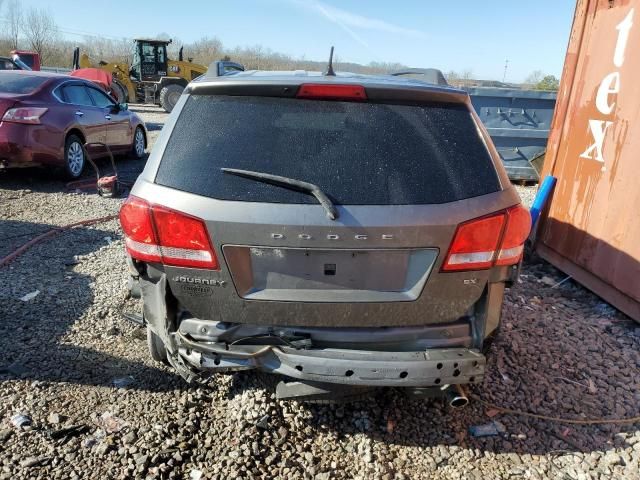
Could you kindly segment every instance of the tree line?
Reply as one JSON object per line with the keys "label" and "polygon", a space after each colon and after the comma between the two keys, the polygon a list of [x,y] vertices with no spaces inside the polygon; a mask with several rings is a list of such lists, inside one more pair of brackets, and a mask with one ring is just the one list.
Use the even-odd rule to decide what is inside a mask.
{"label": "tree line", "polygon": [[[50,10],[43,8],[34,8],[24,9],[19,0],[0,0],[0,21],[5,23],[5,28],[0,30],[0,55],[7,55],[13,49],[33,50],[39,53],[42,65],[49,67],[71,68],[73,49],[77,46],[91,57],[94,63],[101,61],[130,63],[133,45],[132,39],[124,38],[112,38],[90,35],[80,36],[75,42],[64,38],[63,33],[78,33],[62,31],[58,26]],[[180,47],[184,47],[184,58],[206,66],[217,60],[230,60],[243,64],[247,69],[270,70],[303,70],[320,71],[326,69],[327,61],[316,61],[300,58],[273,51],[260,45],[245,47],[226,47],[218,37],[205,37],[187,44],[174,37],[168,48],[168,58],[177,59]],[[371,62],[365,65],[342,61],[338,53],[334,58],[334,67],[338,70],[360,73],[375,74],[403,70],[409,67],[400,63],[388,62]],[[523,87],[544,90],[557,90],[559,81],[553,75],[545,75],[540,71],[534,71],[524,82]],[[450,84],[460,87],[474,86],[480,84],[473,77],[473,73],[469,68],[460,72],[450,71],[444,75]],[[170,39],[170,35],[165,32],[158,34],[157,38]]]}
{"label": "tree line", "polygon": [[[79,36],[78,40],[71,41],[63,37],[64,32],[59,28],[50,10],[43,8],[34,8],[24,9],[18,0],[0,0],[0,20],[6,25],[0,34],[0,55],[7,55],[12,50],[19,49],[36,51],[40,55],[42,65],[50,67],[71,68],[73,49],[77,46],[91,57],[94,63],[101,61],[110,62],[130,62],[133,48],[133,39],[101,37],[92,35]],[[303,58],[294,58],[288,55],[276,52],[262,46],[238,47],[231,48],[225,47],[219,38],[206,36],[192,43],[184,43],[178,38],[174,38],[168,49],[168,58],[177,59],[180,47],[184,46],[184,58],[206,66],[216,60],[231,60],[243,64],[248,69],[279,70],[319,70],[326,68],[326,61],[314,61]],[[334,57],[334,68],[359,73],[381,73],[408,68],[399,63],[372,62],[366,65],[341,61],[339,55]],[[157,38],[171,39],[167,33],[160,33]]]}

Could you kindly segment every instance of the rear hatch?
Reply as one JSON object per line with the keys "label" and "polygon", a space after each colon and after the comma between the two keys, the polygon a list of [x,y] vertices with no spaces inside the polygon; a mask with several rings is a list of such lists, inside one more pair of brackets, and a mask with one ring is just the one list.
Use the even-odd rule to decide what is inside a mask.
{"label": "rear hatch", "polygon": [[[444,273],[439,270],[459,223],[514,205],[514,197],[503,194],[495,165],[466,101],[366,101],[359,98],[290,98],[193,94],[187,98],[164,149],[154,182],[138,185],[134,194],[204,220],[220,266],[218,270],[166,266],[170,288],[187,311],[199,318],[274,325],[355,326],[413,325],[455,321],[467,314],[482,294],[489,271]],[[221,169],[235,169],[269,174],[312,183],[334,204],[338,218],[331,219],[327,208],[308,192],[249,175],[232,174]]]}

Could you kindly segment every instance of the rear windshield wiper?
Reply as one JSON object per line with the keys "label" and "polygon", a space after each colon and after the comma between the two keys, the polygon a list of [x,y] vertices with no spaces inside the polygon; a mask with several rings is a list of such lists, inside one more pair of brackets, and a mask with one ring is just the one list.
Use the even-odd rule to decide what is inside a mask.
{"label": "rear windshield wiper", "polygon": [[314,196],[326,211],[329,219],[334,220],[338,218],[338,211],[330,200],[321,190],[317,185],[299,180],[267,173],[239,169],[227,168],[220,168],[225,173],[235,175],[256,180],[309,194]]}

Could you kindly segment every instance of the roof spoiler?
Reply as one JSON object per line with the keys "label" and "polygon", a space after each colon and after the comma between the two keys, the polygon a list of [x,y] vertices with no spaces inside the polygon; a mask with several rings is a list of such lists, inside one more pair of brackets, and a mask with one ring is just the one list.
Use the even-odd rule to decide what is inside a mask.
{"label": "roof spoiler", "polygon": [[422,75],[424,81],[432,84],[444,86],[449,86],[443,74],[440,70],[432,68],[410,68],[396,72],[392,72],[389,74],[393,76],[414,75]]}
{"label": "roof spoiler", "polygon": [[216,61],[209,64],[208,72],[212,72],[216,76],[223,76],[232,72],[245,71],[244,65],[235,62],[229,61]]}

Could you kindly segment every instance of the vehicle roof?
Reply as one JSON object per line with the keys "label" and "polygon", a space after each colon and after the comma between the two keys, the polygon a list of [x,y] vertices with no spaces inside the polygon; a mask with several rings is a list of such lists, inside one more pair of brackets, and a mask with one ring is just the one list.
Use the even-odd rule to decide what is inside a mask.
{"label": "vehicle roof", "polygon": [[[71,81],[85,84],[91,86],[98,86],[95,82],[79,77],[75,77],[65,74],[60,74],[51,72],[20,70],[0,70],[0,77],[10,75],[46,78],[46,80],[34,90],[24,95],[34,95],[45,90],[52,90],[67,81]],[[20,94],[11,94],[15,96]]]}
{"label": "vehicle roof", "polygon": [[39,71],[17,70],[1,70],[0,74],[7,75],[15,75],[32,76],[45,77],[53,79],[69,77],[68,75],[51,72]]}
{"label": "vehicle roof", "polygon": [[161,44],[168,44],[172,43],[172,40],[155,39],[145,38],[135,38],[134,41],[139,42],[137,41],[145,42]]}

